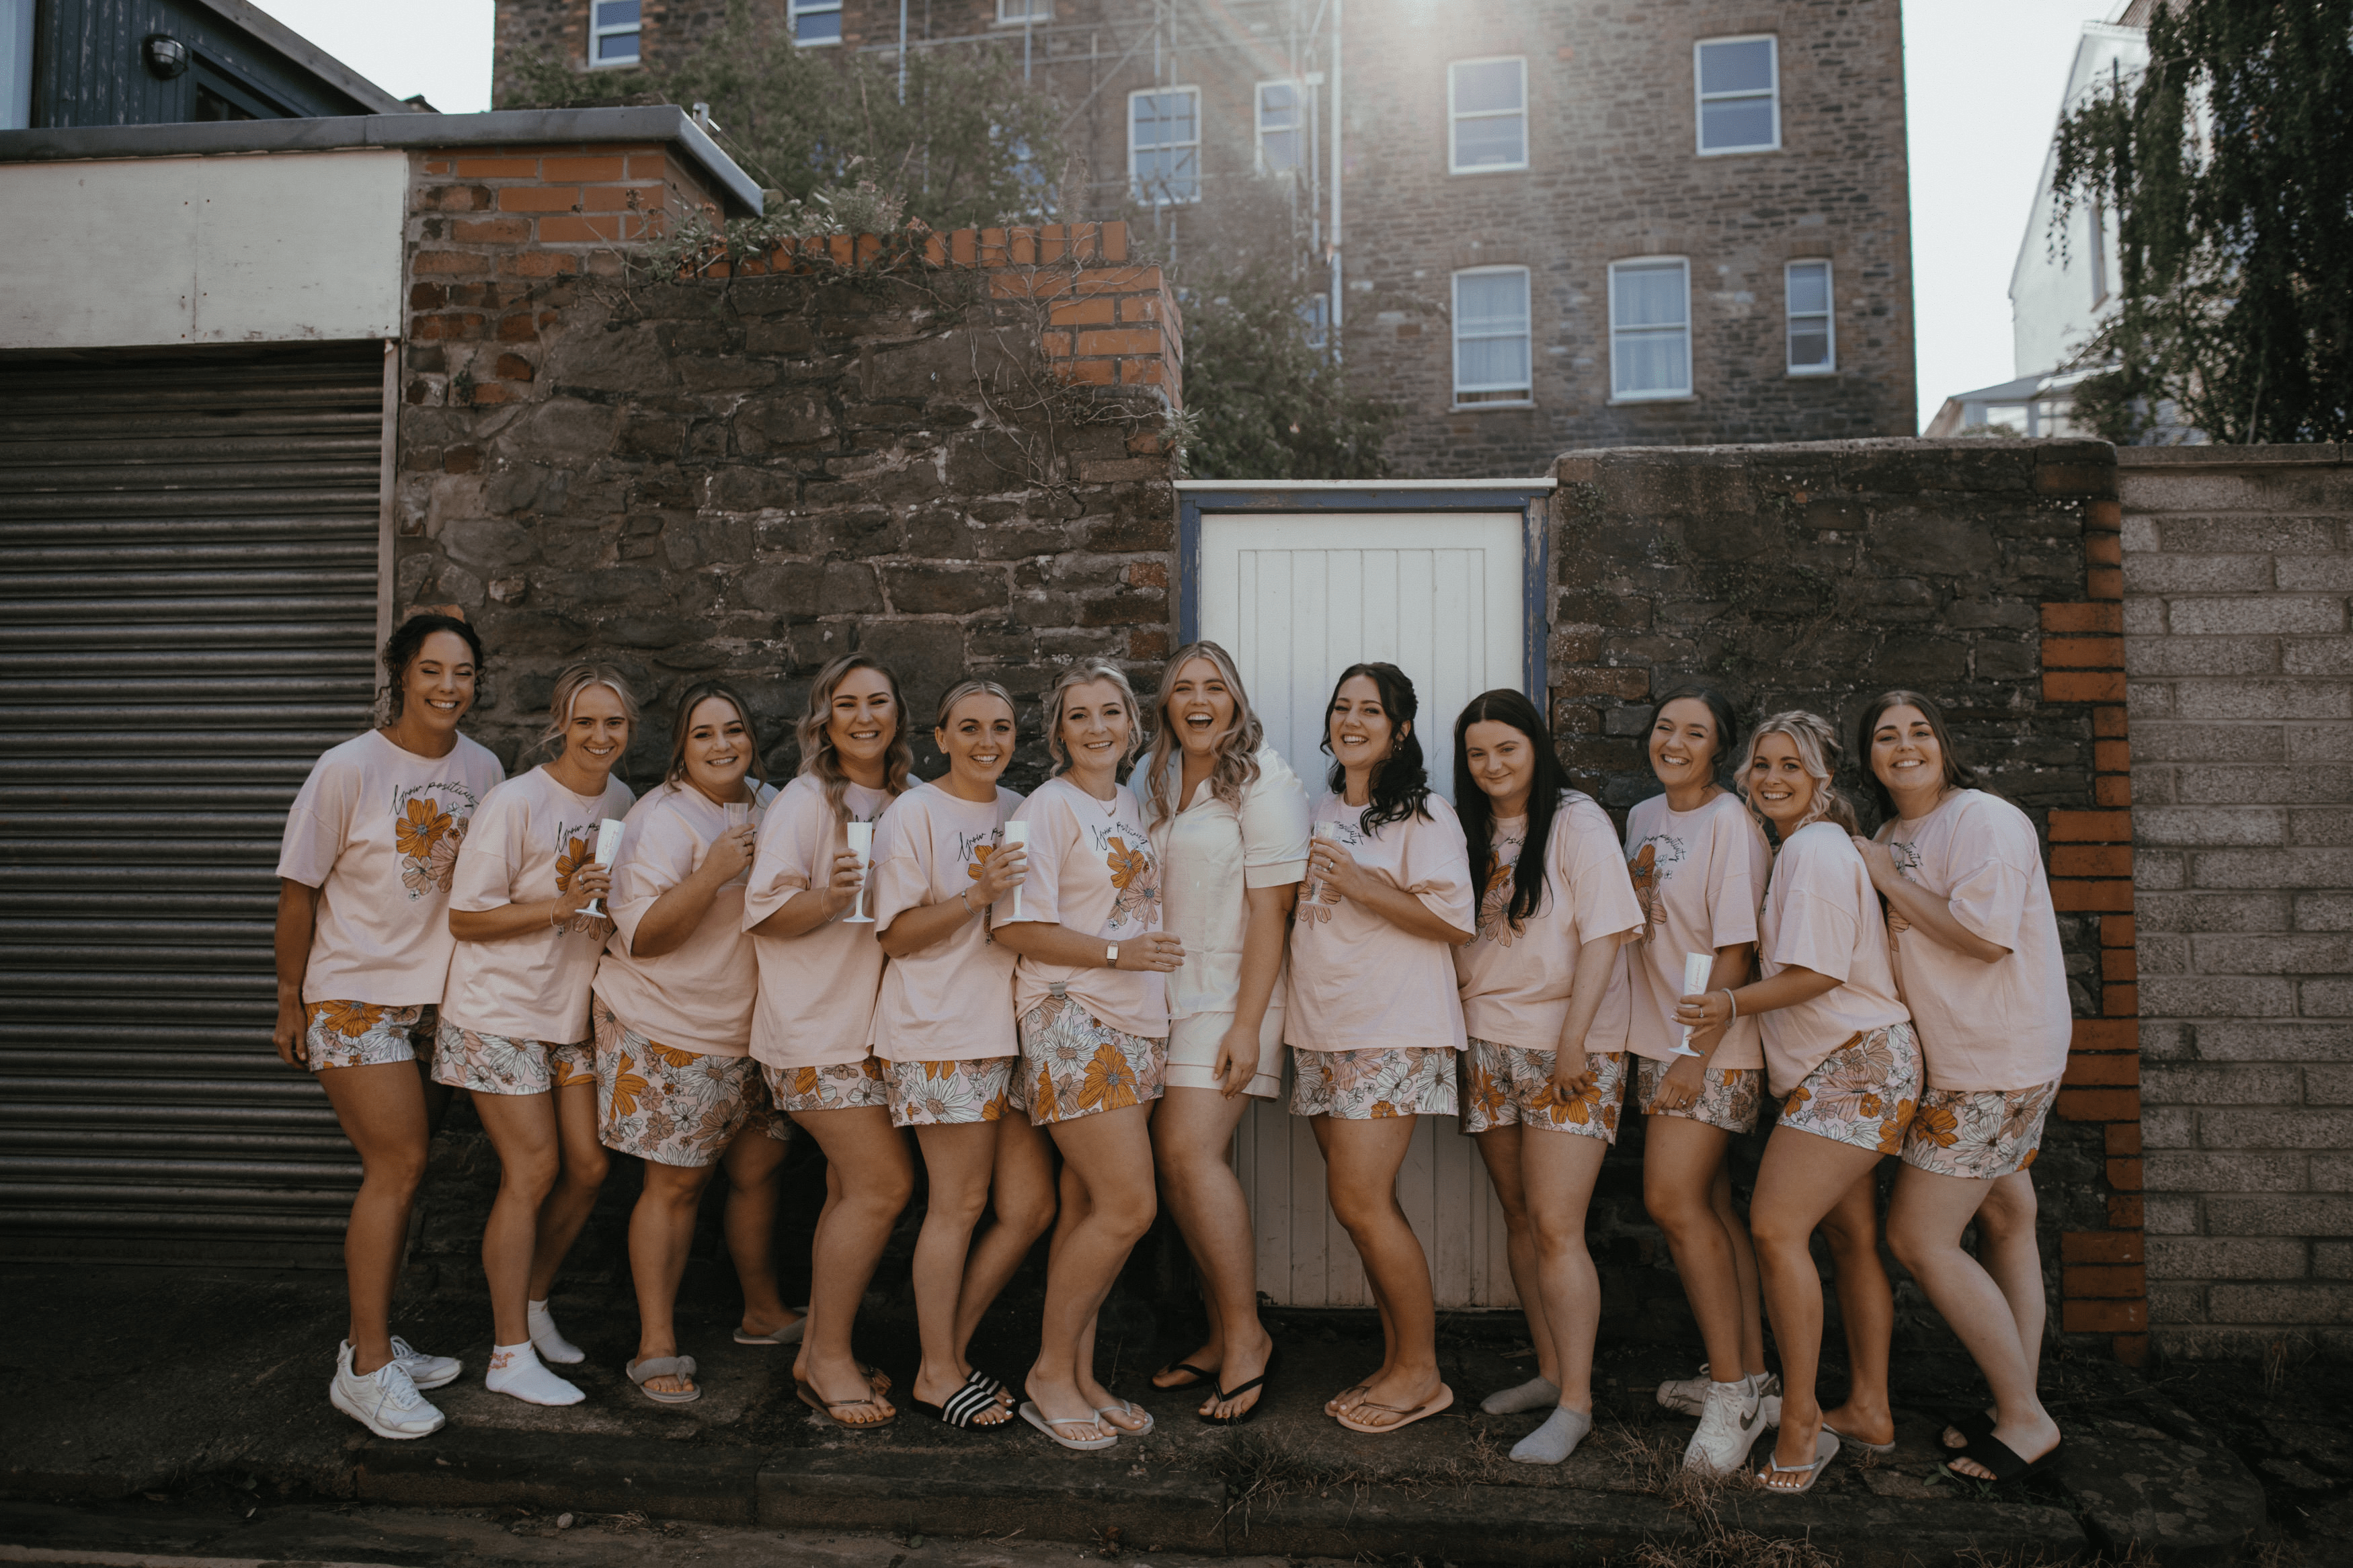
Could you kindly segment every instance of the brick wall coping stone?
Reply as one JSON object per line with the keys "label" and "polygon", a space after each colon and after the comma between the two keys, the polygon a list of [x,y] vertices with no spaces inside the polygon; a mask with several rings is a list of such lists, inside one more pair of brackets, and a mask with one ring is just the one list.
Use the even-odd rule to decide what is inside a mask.
{"label": "brick wall coping stone", "polygon": [[1180,492],[1280,491],[1447,491],[1488,490],[1520,492],[1550,491],[1556,489],[1558,481],[1551,477],[1520,479],[1286,480],[1193,479],[1176,481],[1174,488]]}
{"label": "brick wall coping stone", "polygon": [[398,114],[0,132],[0,163],[100,159],[383,148],[417,150],[617,143],[665,145],[706,176],[707,186],[728,203],[731,216],[756,215],[762,208],[761,188],[680,107],[659,106],[510,110],[467,114]]}
{"label": "brick wall coping stone", "polygon": [[2337,466],[2353,462],[2353,447],[2332,443],[2231,446],[2216,444],[2155,447],[2121,446],[2115,450],[2118,468],[2164,468],[2177,467],[2221,468],[2239,467]]}

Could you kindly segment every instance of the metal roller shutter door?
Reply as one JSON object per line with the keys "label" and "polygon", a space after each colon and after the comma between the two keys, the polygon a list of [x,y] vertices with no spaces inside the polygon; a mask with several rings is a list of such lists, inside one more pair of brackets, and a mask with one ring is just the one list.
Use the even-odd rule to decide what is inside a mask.
{"label": "metal roller shutter door", "polygon": [[274,867],[285,810],[318,753],[368,725],[373,694],[384,408],[382,345],[0,361],[0,1254],[198,1262],[326,1262],[334,1259],[359,1165],[314,1080],[280,1062],[272,1048]]}

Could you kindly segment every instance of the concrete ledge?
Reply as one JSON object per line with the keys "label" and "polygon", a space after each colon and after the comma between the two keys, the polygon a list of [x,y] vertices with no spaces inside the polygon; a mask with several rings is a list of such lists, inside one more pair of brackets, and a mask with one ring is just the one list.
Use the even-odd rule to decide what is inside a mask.
{"label": "concrete ledge", "polygon": [[2120,468],[2143,468],[2271,467],[2292,466],[2336,466],[2353,460],[2346,447],[2333,443],[2306,444],[2213,445],[2163,447],[2123,447],[2116,448],[2116,461]]}
{"label": "concrete ledge", "polygon": [[354,1475],[357,1495],[365,1501],[459,1508],[516,1504],[603,1512],[631,1512],[721,1524],[754,1523],[761,1451],[749,1447],[653,1441],[638,1436],[527,1433],[449,1427],[424,1441],[369,1441],[362,1450]]}
{"label": "concrete ledge", "polygon": [[1137,1476],[1134,1452],[1115,1448],[1098,1455],[1024,1456],[1009,1464],[1003,1451],[962,1457],[883,1452],[799,1453],[759,1469],[756,1521],[776,1527],[871,1529],[958,1537],[1000,1536],[1018,1532],[1029,1540],[1101,1541],[1110,1530],[1126,1550],[1223,1551],[1227,1488],[1213,1477],[1155,1468]]}

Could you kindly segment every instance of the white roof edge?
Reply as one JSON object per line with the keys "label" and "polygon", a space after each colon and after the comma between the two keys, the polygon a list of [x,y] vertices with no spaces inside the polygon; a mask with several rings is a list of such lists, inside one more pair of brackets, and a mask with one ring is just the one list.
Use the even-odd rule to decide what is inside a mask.
{"label": "white roof edge", "polygon": [[1183,491],[1281,490],[1365,490],[1368,489],[1438,491],[1481,490],[1515,491],[1553,490],[1558,486],[1556,479],[1548,477],[1523,479],[1312,480],[1222,480],[1193,479],[1175,481],[1175,489]]}

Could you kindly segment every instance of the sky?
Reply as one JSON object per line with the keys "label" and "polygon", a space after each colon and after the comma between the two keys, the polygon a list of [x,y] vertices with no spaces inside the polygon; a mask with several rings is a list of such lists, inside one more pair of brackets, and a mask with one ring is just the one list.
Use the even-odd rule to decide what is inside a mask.
{"label": "sky", "polygon": [[[2012,364],[2008,280],[2027,223],[2081,24],[2113,15],[2117,0],[1904,0],[1920,423],[1924,426],[1947,395],[2008,380],[2020,372]],[[472,112],[489,108],[493,0],[258,0],[267,11],[397,97],[421,93],[444,112]]]}

